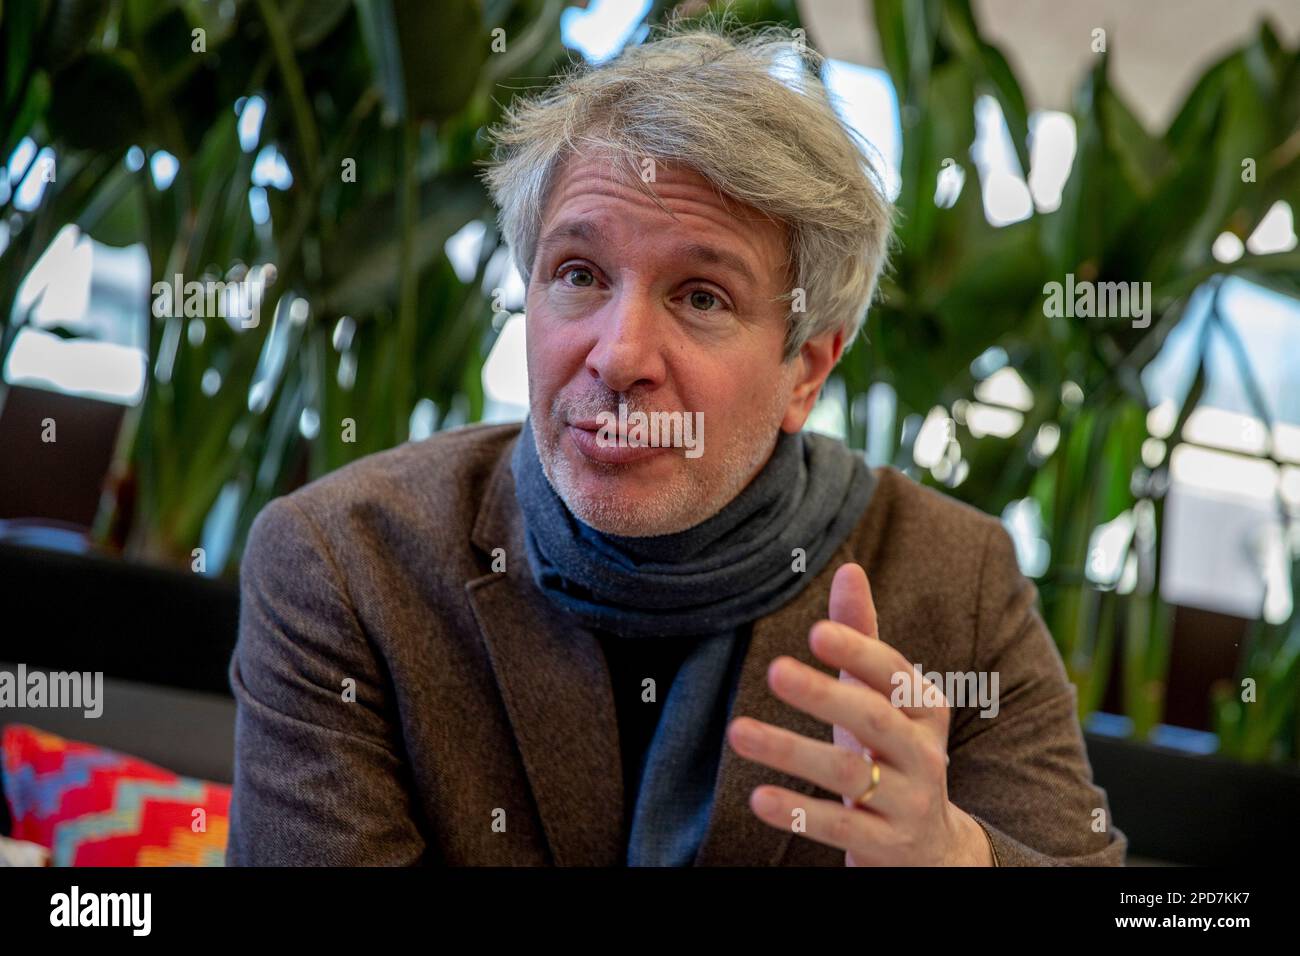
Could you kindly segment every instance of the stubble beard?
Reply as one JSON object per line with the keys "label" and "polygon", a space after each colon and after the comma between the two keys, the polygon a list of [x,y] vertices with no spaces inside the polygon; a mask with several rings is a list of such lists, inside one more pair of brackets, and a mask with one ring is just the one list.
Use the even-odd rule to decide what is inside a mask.
{"label": "stubble beard", "polygon": [[[638,463],[613,464],[585,461],[576,466],[560,447],[567,438],[566,423],[574,417],[594,417],[602,411],[617,412],[617,400],[612,405],[599,401],[562,402],[558,397],[542,419],[534,407],[530,420],[545,478],[576,518],[602,533],[628,537],[643,537],[672,534],[694,526],[718,513],[747,486],[772,454],[786,401],[767,409],[715,452],[717,439],[698,459],[687,459],[682,448],[667,451],[678,460],[671,477],[655,483],[651,491],[629,500],[622,495],[595,493],[582,487],[584,475],[601,474],[612,480],[642,466]],[[655,411],[627,400],[628,411]]]}

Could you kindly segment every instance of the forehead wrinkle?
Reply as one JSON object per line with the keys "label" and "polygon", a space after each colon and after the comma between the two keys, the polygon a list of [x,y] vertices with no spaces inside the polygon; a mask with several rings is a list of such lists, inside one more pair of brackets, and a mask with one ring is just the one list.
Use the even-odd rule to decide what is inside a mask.
{"label": "forehead wrinkle", "polygon": [[[678,167],[669,161],[660,165],[661,175],[650,184],[607,161],[601,162],[591,157],[571,156],[560,170],[547,207],[552,214],[559,212],[565,203],[582,197],[593,196],[637,206],[643,201],[649,201],[676,223],[681,224],[684,216],[697,216],[740,236],[753,252],[761,256],[765,240],[760,234],[764,228],[774,228],[781,233],[782,253],[788,255],[784,223],[761,211],[753,209],[721,190],[716,183],[696,170]],[[609,236],[595,237],[606,242]],[[590,238],[584,235],[569,238]]]}

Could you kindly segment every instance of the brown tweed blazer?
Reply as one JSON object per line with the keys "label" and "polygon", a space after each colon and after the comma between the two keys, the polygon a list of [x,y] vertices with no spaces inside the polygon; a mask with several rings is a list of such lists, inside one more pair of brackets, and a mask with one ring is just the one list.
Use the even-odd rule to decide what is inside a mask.
{"label": "brown tweed blazer", "polygon": [[[531,582],[509,460],[519,425],[468,426],[368,457],[267,505],[253,527],[242,567],[240,634],[229,672],[238,706],[234,798],[227,861],[232,864],[620,865],[626,844],[618,728],[608,672],[598,641],[547,602]],[[832,561],[791,604],[756,622],[732,710],[830,742],[832,728],[776,699],[764,682],[769,662],[785,653],[832,674],[808,649],[808,629],[826,614],[832,573],[843,561],[861,562],[870,577],[882,638],[926,671],[999,671],[1001,707],[996,717],[980,718],[978,705],[953,709],[950,742],[949,798],[985,826],[1000,865],[1122,865],[1128,840],[1110,821],[1106,793],[1093,784],[1076,713],[1076,695],[1036,606],[1037,590],[1018,568],[1011,540],[997,519],[915,482],[892,467],[880,467],[875,494],[859,525]],[[768,782],[833,800],[839,796],[740,757],[724,742],[712,814],[696,865],[843,865],[843,852],[760,822],[746,803],[753,788]],[[506,566],[494,572],[493,549]]]}

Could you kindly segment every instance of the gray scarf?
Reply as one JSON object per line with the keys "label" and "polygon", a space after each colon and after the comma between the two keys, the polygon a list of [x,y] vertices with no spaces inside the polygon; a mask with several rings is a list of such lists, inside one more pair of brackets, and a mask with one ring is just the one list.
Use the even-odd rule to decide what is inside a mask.
{"label": "gray scarf", "polygon": [[526,546],[534,581],[553,603],[595,627],[634,637],[717,634],[756,620],[787,604],[826,564],[860,518],[874,489],[875,477],[862,459],[836,440],[813,433],[779,433],[773,455],[748,486],[717,514],[682,532],[650,537],[623,537],[600,533],[574,516],[550,484],[539,461],[530,420],[524,423],[512,459],[517,495],[526,523]]}

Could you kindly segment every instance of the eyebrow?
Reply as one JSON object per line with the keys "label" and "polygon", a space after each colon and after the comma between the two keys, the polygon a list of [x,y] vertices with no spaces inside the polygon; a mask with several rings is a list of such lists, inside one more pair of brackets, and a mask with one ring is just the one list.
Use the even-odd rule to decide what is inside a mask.
{"label": "eyebrow", "polygon": [[[734,272],[751,284],[756,284],[757,280],[743,258],[733,253],[699,242],[688,242],[673,247],[671,251],[678,258],[720,266]],[[559,224],[538,242],[538,252],[544,252],[566,240],[581,240],[593,245],[611,245],[609,234],[596,223],[588,220],[572,220]]]}
{"label": "eyebrow", "polygon": [[544,236],[539,242],[538,246],[539,250],[546,249],[565,240],[583,240],[593,244],[608,244],[609,237],[605,230],[595,223],[587,220],[571,220],[558,225]]}
{"label": "eyebrow", "polygon": [[742,258],[735,254],[701,243],[691,242],[674,248],[674,253],[679,257],[690,260],[699,261],[729,269],[742,277],[751,284],[755,284],[757,280]]}

